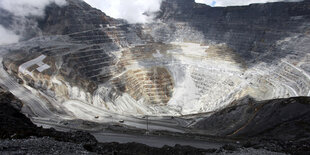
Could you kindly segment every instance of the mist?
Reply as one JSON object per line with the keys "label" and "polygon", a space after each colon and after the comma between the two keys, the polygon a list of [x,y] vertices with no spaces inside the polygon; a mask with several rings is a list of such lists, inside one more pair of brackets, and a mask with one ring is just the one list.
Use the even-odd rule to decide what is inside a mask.
{"label": "mist", "polygon": [[[25,34],[28,32],[20,32],[26,30],[27,30],[26,25],[31,25],[35,26],[36,25],[36,21],[30,21],[25,18],[29,16],[44,17],[45,7],[52,3],[54,3],[60,6],[66,5],[66,1],[64,0],[0,0],[0,9],[4,10],[8,12],[12,15],[16,17],[13,18],[18,19],[17,25],[16,22],[12,22],[12,25],[6,25],[1,23],[6,21],[0,21],[0,45],[4,45],[18,42],[22,37],[21,34]],[[33,23],[28,23],[31,22]]]}
{"label": "mist", "polygon": [[46,6],[52,3],[54,3],[61,6],[66,4],[66,1],[64,0],[1,0],[0,3],[0,7],[3,9],[8,11],[17,16],[43,16],[44,14],[44,10]]}
{"label": "mist", "polygon": [[304,1],[302,0],[195,0],[197,4],[198,3],[202,3],[212,6],[223,6],[221,7],[230,6],[235,6],[248,5],[254,3],[260,3],[275,2],[279,2],[283,1],[288,2],[293,2]]}
{"label": "mist", "polygon": [[143,14],[143,13],[148,12],[154,12],[159,10],[160,9],[160,5],[162,0],[83,0],[86,2],[91,5],[91,6],[101,10],[108,15],[114,18],[121,18],[126,20],[130,23],[146,23],[151,21],[151,17],[149,17]]}
{"label": "mist", "polygon": [[5,45],[9,44],[16,43],[19,41],[19,36],[17,35],[13,32],[4,28],[1,24],[0,26],[0,36],[1,34],[0,41],[0,45]]}
{"label": "mist", "polygon": [[[114,18],[121,18],[126,20],[130,23],[144,23],[151,22],[153,18],[143,14],[146,12],[154,12],[159,11],[162,0],[83,0],[92,6],[103,11],[108,15]],[[66,5],[66,0],[0,0],[0,8],[9,12],[20,19],[26,19],[27,16],[32,16],[43,17],[44,13],[45,7],[52,3],[54,3],[60,6]],[[224,6],[243,5],[247,5],[253,3],[264,3],[268,2],[289,1],[303,1],[301,0],[194,0],[198,3],[204,3],[208,5],[215,6]],[[22,34],[21,30],[25,30],[22,25],[5,27],[6,26],[2,25],[0,20],[0,34],[2,37],[0,41],[0,45],[18,42],[18,41],[22,36],[16,34]]]}

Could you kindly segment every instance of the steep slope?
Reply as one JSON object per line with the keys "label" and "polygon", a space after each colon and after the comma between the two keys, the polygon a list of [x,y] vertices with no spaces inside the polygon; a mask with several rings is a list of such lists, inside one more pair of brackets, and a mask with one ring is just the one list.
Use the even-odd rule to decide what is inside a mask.
{"label": "steep slope", "polygon": [[[79,0],[68,0],[68,5],[61,7],[52,5],[47,8],[45,18],[39,20],[38,26],[43,36],[37,37],[9,48],[10,52],[5,58],[3,63],[9,73],[23,81],[25,85],[35,88],[45,95],[55,99],[69,109],[72,102],[84,102],[105,110],[122,114],[139,115],[179,115],[192,114],[212,111],[225,107],[234,101],[250,95],[257,100],[263,100],[287,97],[304,96],[310,96],[310,71],[308,62],[310,58],[308,54],[310,38],[309,30],[310,18],[310,1],[295,3],[278,3],[258,4],[240,7],[214,8],[204,5],[194,3],[194,0],[164,0],[154,23],[130,25],[123,21],[113,19]],[[76,111],[71,109],[72,114]]]}
{"label": "steep slope", "polygon": [[116,19],[111,18],[104,13],[99,10],[94,9],[83,1],[75,0],[67,0],[68,5],[63,6],[59,6],[55,4],[49,5],[45,10],[45,17],[39,21],[39,28],[43,31],[44,35],[66,35],[72,33],[80,32],[85,31],[97,29],[105,27],[109,24],[116,24],[120,21],[114,20]]}
{"label": "steep slope", "polygon": [[309,116],[310,108],[310,100],[306,97],[296,97],[298,98],[280,99],[258,102],[250,98],[246,98],[235,103],[235,105],[228,107],[220,111],[216,112],[210,116],[199,121],[192,127],[201,130],[204,134],[208,134],[220,136],[237,137],[249,139],[250,143],[246,144],[250,147],[264,143],[264,142],[271,143],[275,146],[279,145],[279,148],[271,146],[271,149],[281,149],[288,153],[297,154],[307,154],[310,150],[309,137],[310,139],[310,114]]}
{"label": "steep slope", "polygon": [[237,102],[233,105],[213,114],[213,115],[200,121],[194,125],[195,128],[202,129],[206,132],[213,135],[230,136],[244,136],[253,137],[261,135],[276,135],[280,138],[286,140],[292,138],[290,135],[294,135],[304,137],[309,137],[308,133],[309,125],[309,109],[310,103],[309,98],[305,97],[300,97],[298,98],[280,99],[264,101],[259,102],[252,99],[246,98],[242,100]]}
{"label": "steep slope", "polygon": [[[214,8],[203,4],[197,4],[192,0],[165,0],[161,6],[161,10],[156,17],[165,23],[171,24],[170,27],[178,27],[177,31],[182,31],[182,24],[185,30],[188,27],[202,33],[203,38],[199,39],[188,37],[184,38],[185,40],[192,41],[196,41],[206,43],[210,42],[217,43],[225,43],[241,56],[249,63],[253,63],[264,62],[269,63],[277,59],[285,58],[289,54],[294,53],[285,49],[280,49],[280,41],[291,37],[295,37],[301,40],[304,39],[309,32],[309,24],[310,16],[309,6],[310,1],[307,0],[299,3],[286,3],[282,2],[262,4],[253,4],[248,6],[224,7],[218,7]],[[307,50],[307,46],[299,50]],[[302,55],[302,51],[297,53]],[[172,31],[172,35],[176,31]],[[297,55],[296,51],[293,52]]]}

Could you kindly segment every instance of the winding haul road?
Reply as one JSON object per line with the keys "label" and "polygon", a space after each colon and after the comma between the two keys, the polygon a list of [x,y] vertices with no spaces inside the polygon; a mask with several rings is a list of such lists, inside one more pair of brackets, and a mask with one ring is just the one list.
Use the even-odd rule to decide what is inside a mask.
{"label": "winding haul road", "polygon": [[56,115],[47,108],[47,106],[44,101],[29,91],[19,84],[11,77],[8,74],[4,69],[3,67],[2,60],[3,60],[2,55],[4,53],[0,53],[0,84],[5,86],[5,87],[9,89],[10,92],[22,101],[26,106],[30,108],[31,111],[27,111],[30,113],[34,115],[34,117],[41,117],[45,118],[50,117],[55,117]]}
{"label": "winding haul road", "polygon": [[[77,102],[72,102],[64,107],[62,104],[54,102],[52,99],[47,100],[53,103],[49,103],[35,94],[37,92],[32,92],[21,85],[4,70],[2,60],[3,62],[3,56],[6,52],[0,51],[0,84],[6,87],[9,91],[23,102],[24,106],[22,110],[24,114],[28,115],[35,124],[48,127],[53,127],[57,129],[64,130],[81,129],[80,126],[71,126],[69,127],[58,122],[79,119],[100,123],[119,122],[119,120],[124,120],[123,124],[141,129],[146,129],[146,119],[132,116],[121,115],[105,111],[97,108],[89,104]],[[97,131],[95,127],[93,135],[101,142],[121,142],[119,143],[136,142],[141,143],[155,147],[161,147],[165,145],[174,146],[175,144],[188,145],[195,147],[202,148],[220,147],[220,144],[214,142],[210,142],[192,139],[174,138],[170,138],[163,136],[135,135],[130,134],[108,133]],[[148,126],[149,130],[163,130],[173,132],[185,133],[186,132],[184,127],[188,125],[189,121],[180,118],[160,117],[149,117]],[[51,106],[55,106],[53,111],[51,110]],[[99,118],[95,118],[96,116],[100,116]],[[74,108],[74,110],[68,108]]]}

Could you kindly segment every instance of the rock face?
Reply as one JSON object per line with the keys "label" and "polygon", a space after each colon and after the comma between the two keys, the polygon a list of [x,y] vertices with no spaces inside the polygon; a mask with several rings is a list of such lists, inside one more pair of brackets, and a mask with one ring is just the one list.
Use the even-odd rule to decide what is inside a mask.
{"label": "rock face", "polygon": [[[248,5],[250,6],[215,8],[201,4],[197,4],[192,0],[183,0],[179,1],[175,0],[165,0],[161,6],[161,10],[158,14],[157,18],[176,27],[179,26],[178,29],[182,28],[182,24],[190,27],[202,33],[204,38],[200,41],[205,42],[224,43],[231,47],[249,63],[253,63],[264,62],[268,63],[278,59],[285,58],[287,55],[292,54],[292,51],[281,49],[279,46],[281,40],[286,41],[290,37],[299,37],[298,39],[304,38],[309,31],[310,10],[309,9],[310,2],[306,0],[306,1],[298,3],[278,3],[256,4]],[[197,41],[192,38],[185,38],[190,40]]]}
{"label": "rock face", "polygon": [[258,4],[240,7],[215,8],[193,2],[195,0],[165,0],[153,23],[130,25],[124,21],[113,19],[79,0],[68,0],[68,5],[61,7],[52,4],[46,10],[46,18],[38,20],[38,26],[43,36],[37,37],[22,43],[18,47],[11,47],[3,63],[9,73],[21,79],[27,85],[32,87],[64,104],[72,100],[84,102],[109,111],[137,115],[181,115],[213,111],[224,107],[235,101],[247,96],[251,96],[257,100],[263,100],[287,97],[304,96],[310,96],[310,69],[308,52],[310,48],[310,4],[308,0],[296,3],[278,3]]}
{"label": "rock face", "polygon": [[[309,153],[310,123],[309,125],[310,117],[309,113],[310,107],[310,100],[306,97],[298,97],[300,98],[279,99],[259,102],[252,99],[246,98],[239,102],[235,102],[235,104],[213,114],[209,117],[203,119],[197,122],[193,127],[202,131],[206,134],[221,136],[238,137],[247,138],[250,142],[244,146],[253,147],[253,145],[259,145],[267,142],[273,145],[267,144],[266,147],[274,151],[281,149],[288,153],[299,154]],[[280,145],[277,147],[272,147],[272,146]],[[253,139],[260,139],[257,141]]]}

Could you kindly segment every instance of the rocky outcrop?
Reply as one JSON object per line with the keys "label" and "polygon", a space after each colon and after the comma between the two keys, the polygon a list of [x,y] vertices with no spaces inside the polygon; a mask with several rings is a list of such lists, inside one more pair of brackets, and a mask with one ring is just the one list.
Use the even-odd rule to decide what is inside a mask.
{"label": "rocky outcrop", "polygon": [[22,106],[22,102],[13,95],[0,87],[0,139],[21,139],[28,138],[32,136],[42,137],[47,136],[52,137],[61,141],[77,143],[81,143],[90,144],[96,142],[96,139],[88,133],[79,132],[73,133],[69,133],[59,132],[53,129],[44,129],[33,124],[29,118],[28,118],[20,112]]}

